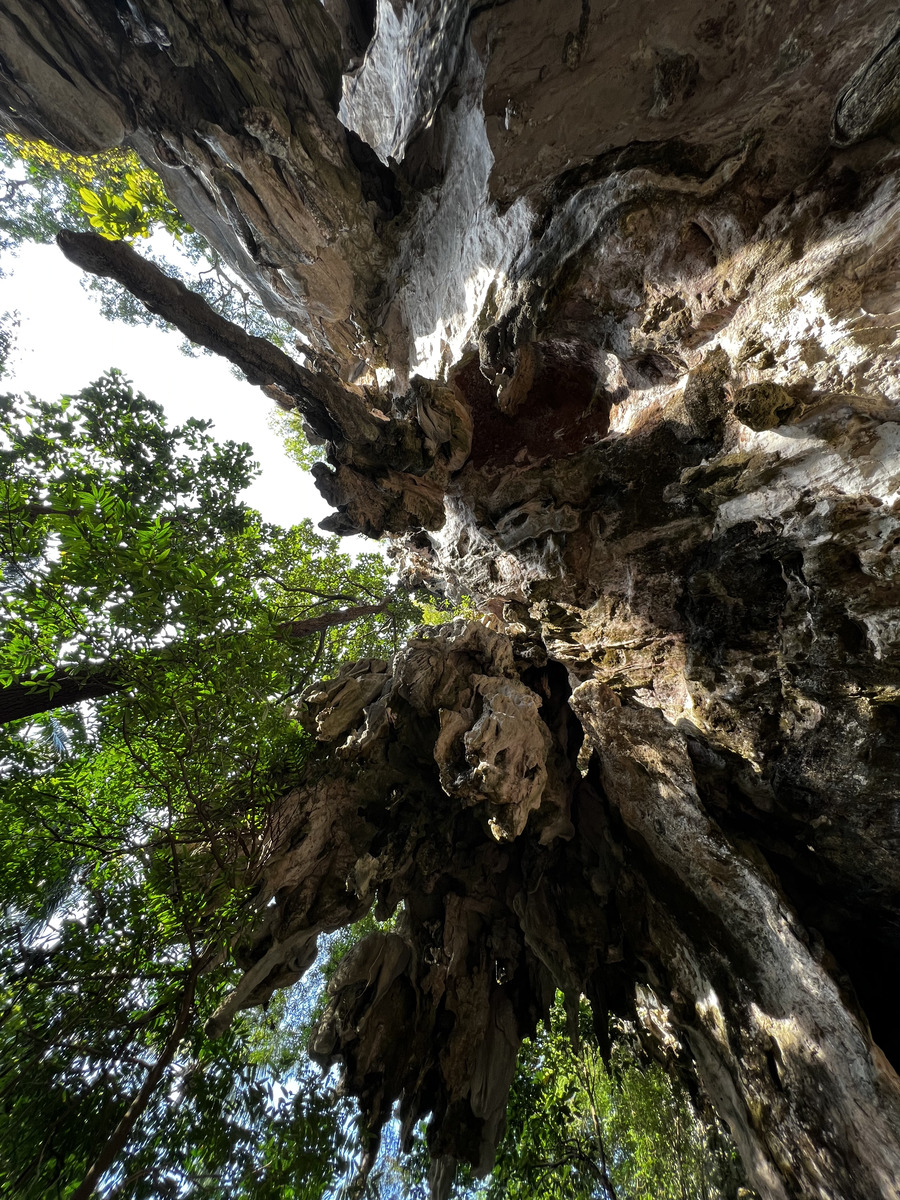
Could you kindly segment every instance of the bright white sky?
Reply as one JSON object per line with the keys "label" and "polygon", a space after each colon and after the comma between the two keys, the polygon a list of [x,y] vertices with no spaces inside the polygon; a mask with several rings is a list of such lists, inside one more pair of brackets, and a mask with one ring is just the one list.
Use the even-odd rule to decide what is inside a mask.
{"label": "bright white sky", "polygon": [[[67,260],[56,246],[23,245],[15,256],[2,256],[2,266],[8,275],[0,280],[0,313],[17,310],[21,319],[11,363],[12,375],[0,381],[3,391],[30,391],[47,401],[79,390],[112,366],[121,369],[142,393],[164,406],[171,423],[180,423],[192,416],[214,421],[213,435],[222,440],[249,441],[264,471],[243,497],[268,519],[288,527],[309,516],[316,524],[330,511],[307,473],[287,459],[278,436],[267,425],[273,403],[257,388],[235,378],[225,360],[207,354],[193,359],[181,353],[182,335],[143,326],[131,327],[101,317],[98,302],[81,287],[82,272]],[[373,541],[344,538],[346,552],[376,549]]]}

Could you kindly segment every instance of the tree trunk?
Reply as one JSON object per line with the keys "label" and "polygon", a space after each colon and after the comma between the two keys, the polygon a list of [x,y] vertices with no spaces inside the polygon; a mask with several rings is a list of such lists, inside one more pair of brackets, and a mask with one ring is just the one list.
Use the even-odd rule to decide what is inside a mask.
{"label": "tree trunk", "polygon": [[[224,357],[242,370],[251,383],[269,387],[275,386],[292,399],[316,433],[325,438],[334,438],[339,431],[333,416],[337,401],[348,401],[345,393],[297,363],[267,339],[248,334],[244,329],[216,313],[203,298],[138,254],[124,241],[115,242],[96,234],[62,230],[57,237],[58,244],[67,258],[87,272],[113,279],[125,287],[153,313],[171,323],[193,342]],[[329,407],[328,402],[331,392],[335,395]]]}
{"label": "tree trunk", "polygon": [[[407,579],[474,598],[491,618],[428,633],[385,664],[365,661],[305,694],[305,715],[322,743],[305,780],[272,814],[272,853],[261,874],[258,916],[237,936],[247,973],[213,1026],[303,974],[320,931],[405,903],[397,930],[368,939],[343,965],[315,1044],[322,1061],[340,1060],[374,1130],[398,1097],[408,1125],[430,1112],[435,1193],[445,1194],[457,1156],[489,1169],[518,1045],[556,987],[631,1018],[690,1060],[735,1136],[758,1193],[769,1200],[897,1200],[900,1171],[899,1039],[894,1010],[900,979],[900,607],[898,603],[900,212],[896,19],[879,4],[819,0],[806,8],[677,0],[675,5],[561,6],[551,22],[539,0],[485,6],[408,0],[402,21],[385,5],[371,29],[352,5],[340,19],[312,0],[207,5],[161,0],[147,17],[107,0],[0,0],[0,121],[64,145],[95,149],[127,139],[162,173],[174,199],[271,309],[300,329],[326,374],[295,389],[331,441],[315,477],[336,509],[328,528],[388,535]],[[167,315],[208,336],[210,315],[123,252],[87,241],[87,263],[127,262],[119,277]],[[267,356],[253,377],[278,382],[282,368]]]}
{"label": "tree trunk", "polygon": [[367,617],[381,614],[387,611],[390,602],[386,600],[374,604],[350,606],[346,608],[306,618],[281,622],[276,627],[278,634],[286,638],[298,638],[325,631],[329,629],[339,627]]}
{"label": "tree trunk", "polygon": [[103,698],[115,694],[123,685],[112,668],[106,667],[94,670],[89,673],[60,670],[34,684],[19,681],[0,689],[0,725],[77,704],[83,701]]}

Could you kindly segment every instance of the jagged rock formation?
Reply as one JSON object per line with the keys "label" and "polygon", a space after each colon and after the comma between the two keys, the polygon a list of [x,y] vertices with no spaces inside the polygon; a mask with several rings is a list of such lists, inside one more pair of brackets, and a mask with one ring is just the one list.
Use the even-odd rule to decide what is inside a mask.
{"label": "jagged rock formation", "polygon": [[402,3],[298,0],[209,6],[196,0],[0,0],[0,84],[5,122],[78,150],[129,140],[163,175],[175,201],[279,314],[293,321],[321,378],[329,463],[318,471],[341,531],[389,532],[408,575],[477,597],[499,627],[456,626],[411,644],[394,665],[363,663],[307,700],[324,751],[303,787],[284,802],[240,952],[248,972],[230,1007],[260,1000],[311,962],[316,932],[405,901],[397,933],[365,942],[341,975],[315,1052],[341,1060],[375,1127],[398,1097],[406,1120],[431,1110],[438,1193],[454,1155],[488,1167],[516,1047],[555,986],[589,995],[598,1013],[634,1006],[635,984],[653,989],[735,1137],[761,1196],[872,1200],[900,1195],[900,1048],[894,1015],[900,928],[898,829],[900,442],[897,330],[900,323],[900,41],[896,13],[873,1],[768,4],[689,0],[660,5]]}

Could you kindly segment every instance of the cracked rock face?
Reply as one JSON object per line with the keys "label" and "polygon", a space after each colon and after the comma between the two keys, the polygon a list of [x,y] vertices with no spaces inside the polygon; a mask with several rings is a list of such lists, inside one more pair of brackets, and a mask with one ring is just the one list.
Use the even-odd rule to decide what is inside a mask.
{"label": "cracked rock face", "polygon": [[491,7],[428,0],[235,3],[0,0],[0,91],[5,124],[80,151],[128,141],[161,173],[182,211],[310,345],[336,431],[316,472],[339,532],[387,533],[406,577],[476,599],[493,624],[457,624],[412,641],[392,663],[358,663],[308,694],[305,717],[323,749],[304,784],[274,814],[271,853],[259,881],[259,912],[239,943],[246,978],[217,1020],[299,978],[314,956],[317,933],[404,904],[395,932],[367,940],[341,971],[315,1049],[322,1061],[339,1061],[375,1130],[398,1101],[407,1126],[429,1111],[438,1195],[456,1157],[488,1170],[517,1049],[555,989],[591,998],[600,1023],[653,995],[735,1137],[762,1197],[896,1198],[900,1164],[895,1003],[900,945],[900,675],[900,381],[896,356],[900,311],[900,38],[897,12],[872,2],[606,4],[515,1]]}

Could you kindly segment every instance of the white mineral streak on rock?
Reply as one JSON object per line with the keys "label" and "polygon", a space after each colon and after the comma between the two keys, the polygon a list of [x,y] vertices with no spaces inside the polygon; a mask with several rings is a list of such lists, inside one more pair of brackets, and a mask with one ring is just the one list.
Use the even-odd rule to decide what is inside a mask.
{"label": "white mineral streak on rock", "polygon": [[459,60],[468,2],[457,0],[378,0],[375,32],[359,71],[344,77],[342,102],[338,113],[343,123],[371,146],[386,164],[390,158],[401,163],[411,138],[430,124],[437,106],[452,78]]}
{"label": "white mineral streak on rock", "polygon": [[[406,234],[398,264],[396,293],[384,321],[399,354],[409,339],[409,371],[438,379],[474,345],[478,324],[492,288],[501,294],[510,264],[527,241],[532,222],[532,213],[525,200],[515,202],[502,216],[489,196],[488,185],[493,159],[485,128],[481,97],[484,69],[471,45],[467,45],[456,83],[461,95],[455,106],[443,108],[431,134],[435,144],[432,153],[444,173],[440,185],[422,197],[410,231]],[[402,368],[396,383],[403,386]]]}
{"label": "white mineral streak on rock", "polygon": [[[800,534],[807,520],[795,512],[799,497],[822,489],[834,496],[866,495],[881,503],[892,504],[900,494],[900,428],[895,422],[880,423],[871,418],[871,441],[861,454],[858,438],[851,435],[855,410],[850,403],[837,403],[831,414],[832,420],[844,421],[849,428],[847,439],[834,443],[835,429],[833,423],[817,436],[825,422],[822,416],[809,419],[806,428],[798,427],[757,434],[747,441],[770,452],[769,466],[773,473],[769,489],[745,493],[723,503],[717,511],[715,532],[720,533],[739,522],[751,520],[782,520]],[[773,470],[772,457],[777,463]]]}
{"label": "white mineral streak on rock", "polygon": [[397,12],[389,0],[380,0],[376,33],[358,75],[345,77],[340,119],[386,160],[402,161],[412,136],[432,126],[438,100],[459,66],[454,85],[461,95],[453,105],[445,105],[430,131],[429,164],[442,178],[420,200],[410,229],[403,234],[390,305],[381,320],[391,342],[391,366],[373,371],[379,386],[404,390],[412,373],[438,379],[473,346],[476,327],[492,288],[500,294],[510,262],[527,241],[532,221],[529,205],[519,200],[501,215],[487,193],[493,161],[481,101],[485,69],[469,41],[463,43],[461,18],[467,9],[444,0],[426,4],[408,3]]}
{"label": "white mineral streak on rock", "polygon": [[[524,505],[524,529],[519,537],[507,529],[503,519],[489,532],[478,522],[463,495],[448,493],[444,500],[446,518],[442,527],[428,535],[435,554],[441,561],[442,569],[439,587],[454,598],[473,591],[519,598],[526,596],[532,584],[557,576],[561,567],[562,539],[555,537],[553,532],[571,527],[571,510],[567,505],[556,511],[530,513]],[[407,545],[397,554],[405,572],[413,578],[427,570],[419,565],[415,548]],[[531,539],[525,547],[521,543],[526,539]]]}

